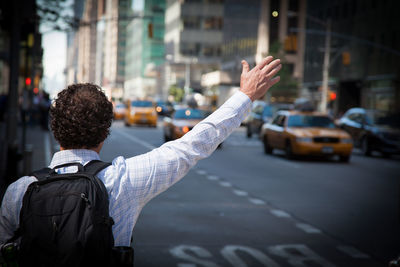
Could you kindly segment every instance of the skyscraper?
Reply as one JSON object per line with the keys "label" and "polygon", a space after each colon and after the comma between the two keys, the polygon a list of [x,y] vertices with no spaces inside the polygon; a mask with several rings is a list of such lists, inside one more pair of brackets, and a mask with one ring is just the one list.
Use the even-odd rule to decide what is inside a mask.
{"label": "skyscraper", "polygon": [[162,94],[156,84],[156,79],[159,74],[158,70],[158,66],[164,62],[164,34],[165,28],[164,24],[165,0],[149,0],[144,2],[143,9],[135,14],[136,18],[130,22],[127,28],[127,40],[126,59],[124,93],[124,98],[132,99],[136,97],[155,96],[161,96]]}

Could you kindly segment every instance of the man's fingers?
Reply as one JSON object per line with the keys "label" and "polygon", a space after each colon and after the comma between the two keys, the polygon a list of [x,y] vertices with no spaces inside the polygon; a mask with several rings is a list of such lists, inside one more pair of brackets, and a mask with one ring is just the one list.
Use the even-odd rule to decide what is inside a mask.
{"label": "man's fingers", "polygon": [[263,74],[269,75],[269,71],[270,72],[277,67],[280,63],[280,59],[276,59],[270,63],[267,65],[266,65],[264,69],[262,69]]}
{"label": "man's fingers", "polygon": [[273,60],[273,57],[272,56],[268,56],[262,60],[261,63],[258,64],[257,67],[258,68],[261,70]]}
{"label": "man's fingers", "polygon": [[282,65],[280,64],[271,71],[267,74],[267,78],[274,77],[279,71],[282,67]]}
{"label": "man's fingers", "polygon": [[280,76],[277,76],[273,78],[270,80],[271,85],[270,83],[270,87],[271,87],[275,84],[280,81]]}
{"label": "man's fingers", "polygon": [[243,60],[241,61],[242,67],[242,74],[244,74],[250,71],[249,70],[250,68],[248,63],[246,62],[248,61]]}

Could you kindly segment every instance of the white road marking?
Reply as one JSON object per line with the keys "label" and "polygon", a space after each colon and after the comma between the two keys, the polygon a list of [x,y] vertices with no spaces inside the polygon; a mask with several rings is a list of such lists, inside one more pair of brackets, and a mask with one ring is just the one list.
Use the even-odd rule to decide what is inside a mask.
{"label": "white road marking", "polygon": [[201,247],[188,245],[180,245],[169,250],[170,253],[177,258],[186,262],[181,262],[176,266],[183,267],[195,266],[212,267],[219,267],[219,265],[208,259],[212,258],[212,254],[207,250]]}
{"label": "white road marking", "polygon": [[247,196],[248,194],[248,192],[240,190],[233,190],[233,193],[238,196]]}
{"label": "white road marking", "polygon": [[156,147],[151,144],[140,139],[132,135],[126,133],[122,131],[118,131],[118,134],[122,135],[127,138],[134,142],[139,144],[151,150],[152,150]]}
{"label": "white road marking", "polygon": [[274,215],[274,216],[282,218],[289,218],[292,216],[286,212],[282,210],[273,209],[269,211]]}
{"label": "white road marking", "polygon": [[266,202],[260,199],[254,198],[249,198],[249,201],[254,204],[257,205],[265,205],[266,203]]}
{"label": "white road marking", "polygon": [[268,247],[268,251],[272,254],[286,259],[290,266],[296,267],[315,266],[332,267],[336,266],[330,262],[316,253],[305,245],[303,244],[288,244],[286,245],[280,245],[272,246]]}
{"label": "white road marking", "polygon": [[207,172],[204,170],[196,170],[196,173],[200,175],[205,175]]}
{"label": "white road marking", "polygon": [[310,225],[303,223],[298,223],[297,222],[296,227],[302,230],[307,233],[312,234],[316,234],[321,233],[321,230],[318,229]]}
{"label": "white road marking", "polygon": [[223,181],[225,182],[220,182],[219,184],[224,187],[230,187],[233,185],[231,183],[227,182]]}
{"label": "white road marking", "polygon": [[233,266],[236,267],[248,267],[247,263],[239,257],[242,256],[243,258],[243,254],[247,254],[247,257],[250,257],[262,264],[264,266],[275,267],[279,267],[279,265],[269,257],[266,255],[261,251],[260,250],[245,246],[235,245],[226,245],[221,251],[222,256]]}
{"label": "white road marking", "polygon": [[219,180],[219,177],[215,175],[209,175],[208,174],[207,179],[213,181]]}
{"label": "white road marking", "polygon": [[44,137],[44,144],[45,160],[46,165],[49,165],[51,161],[51,155],[52,153],[50,143],[50,137],[49,132],[45,132]]}
{"label": "white road marking", "polygon": [[366,254],[362,252],[351,246],[338,246],[337,249],[346,254],[354,258],[362,259],[366,259],[370,258],[369,255]]}

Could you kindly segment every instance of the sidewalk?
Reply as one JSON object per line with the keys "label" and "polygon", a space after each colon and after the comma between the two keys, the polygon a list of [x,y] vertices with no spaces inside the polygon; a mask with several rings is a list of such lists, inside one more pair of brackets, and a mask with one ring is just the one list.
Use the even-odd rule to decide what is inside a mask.
{"label": "sidewalk", "polygon": [[[31,126],[26,128],[26,147],[32,151],[30,172],[36,170],[40,169],[49,165],[51,160],[54,153],[58,150],[56,141],[52,135],[51,131],[46,131],[42,130],[40,126]],[[22,162],[21,166],[21,170],[23,170],[23,166],[24,162]],[[22,133],[22,129],[20,128],[18,133]]]}

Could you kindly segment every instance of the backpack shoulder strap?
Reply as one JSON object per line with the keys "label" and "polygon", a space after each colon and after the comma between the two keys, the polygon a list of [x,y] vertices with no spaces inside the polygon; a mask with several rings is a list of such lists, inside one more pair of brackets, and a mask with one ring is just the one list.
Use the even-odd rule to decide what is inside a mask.
{"label": "backpack shoulder strap", "polygon": [[48,179],[50,174],[52,171],[52,169],[47,167],[39,170],[34,171],[28,176],[33,176],[37,178],[40,181]]}
{"label": "backpack shoulder strap", "polygon": [[108,162],[104,162],[99,160],[92,160],[84,166],[84,171],[95,176],[96,174],[107,167],[111,165],[112,164]]}

